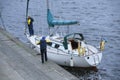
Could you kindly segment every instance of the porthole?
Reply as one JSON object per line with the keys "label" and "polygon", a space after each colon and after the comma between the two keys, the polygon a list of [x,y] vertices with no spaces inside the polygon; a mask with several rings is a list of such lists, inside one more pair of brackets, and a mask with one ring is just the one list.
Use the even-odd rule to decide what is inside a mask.
{"label": "porthole", "polygon": [[89,59],[89,57],[86,58]]}
{"label": "porthole", "polygon": [[59,48],[59,45],[57,44],[55,44],[55,48]]}

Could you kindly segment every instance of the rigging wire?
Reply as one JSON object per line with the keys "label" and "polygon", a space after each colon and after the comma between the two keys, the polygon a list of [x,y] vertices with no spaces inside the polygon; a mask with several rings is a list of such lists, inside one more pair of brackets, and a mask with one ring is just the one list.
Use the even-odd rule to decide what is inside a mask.
{"label": "rigging wire", "polygon": [[36,5],[37,4],[35,8],[36,8],[36,13],[35,11],[34,16],[36,20],[36,22],[35,20],[36,24],[34,22],[34,25],[36,25],[37,28],[38,28],[36,32],[39,36],[40,34],[43,35],[43,26],[38,27],[37,27],[38,25],[39,26],[40,22],[39,24],[40,18],[40,12],[39,14],[40,10],[40,4],[39,6],[40,1],[36,1]]}

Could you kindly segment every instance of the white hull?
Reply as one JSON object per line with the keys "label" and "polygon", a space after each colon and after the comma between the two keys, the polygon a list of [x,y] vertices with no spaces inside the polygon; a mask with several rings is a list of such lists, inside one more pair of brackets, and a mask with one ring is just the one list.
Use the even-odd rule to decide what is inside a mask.
{"label": "white hull", "polygon": [[[96,56],[96,54],[88,56],[81,56],[83,57],[75,55],[72,56],[73,64],[74,67],[88,67],[95,66],[99,64],[100,61],[101,63],[101,60],[99,56],[103,56],[102,55],[101,53],[97,54]],[[71,61],[70,63],[71,59],[71,54],[58,54],[51,52],[52,53],[48,52],[48,58],[53,61],[59,64],[59,65],[70,66],[71,66]]]}
{"label": "white hull", "polygon": [[[87,47],[92,49],[96,52],[92,53],[92,51],[87,51],[84,55],[80,56],[82,55],[78,55],[78,53],[76,53],[76,50],[71,52],[68,52],[68,50],[64,50],[63,48],[63,50],[57,49],[53,47],[49,46],[47,46],[47,55],[49,60],[51,60],[60,65],[66,66],[81,67],[90,67],[97,66],[101,61],[102,57],[102,53],[97,50],[93,47],[89,45],[87,45]],[[30,37],[28,35],[27,37],[28,39],[37,49],[38,52],[40,50],[40,46],[38,45],[36,45],[36,39],[37,39],[39,38],[35,35]]]}

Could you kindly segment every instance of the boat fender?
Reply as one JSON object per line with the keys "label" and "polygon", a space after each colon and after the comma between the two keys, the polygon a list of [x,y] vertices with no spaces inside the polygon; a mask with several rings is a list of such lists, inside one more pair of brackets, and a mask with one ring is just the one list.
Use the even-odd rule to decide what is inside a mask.
{"label": "boat fender", "polygon": [[105,40],[101,40],[100,45],[100,51],[103,51],[105,47]]}
{"label": "boat fender", "polygon": [[81,42],[78,42],[78,51],[79,55],[84,55],[85,51],[85,48],[81,46]]}
{"label": "boat fender", "polygon": [[85,48],[81,47],[77,49],[79,50],[78,51],[79,55],[84,55],[85,51]]}
{"label": "boat fender", "polygon": [[72,57],[71,56],[70,62],[70,66],[73,67],[74,66],[74,62]]}
{"label": "boat fender", "polygon": [[85,48],[83,46],[82,51],[82,55],[86,54],[85,53]]}

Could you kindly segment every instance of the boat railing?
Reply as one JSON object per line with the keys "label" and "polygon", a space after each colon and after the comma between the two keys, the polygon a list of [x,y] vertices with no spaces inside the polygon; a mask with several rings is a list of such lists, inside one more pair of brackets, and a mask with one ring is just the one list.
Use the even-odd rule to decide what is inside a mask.
{"label": "boat railing", "polygon": [[63,43],[63,41],[62,37],[60,37],[55,39],[51,38],[49,39],[51,40],[59,43]]}
{"label": "boat railing", "polygon": [[[85,57],[93,55],[93,54],[91,54],[88,52],[88,54],[84,54]],[[98,55],[99,53],[102,53],[98,51],[97,53],[93,53],[98,56],[99,59],[99,56]],[[100,59],[99,60],[100,60]]]}

